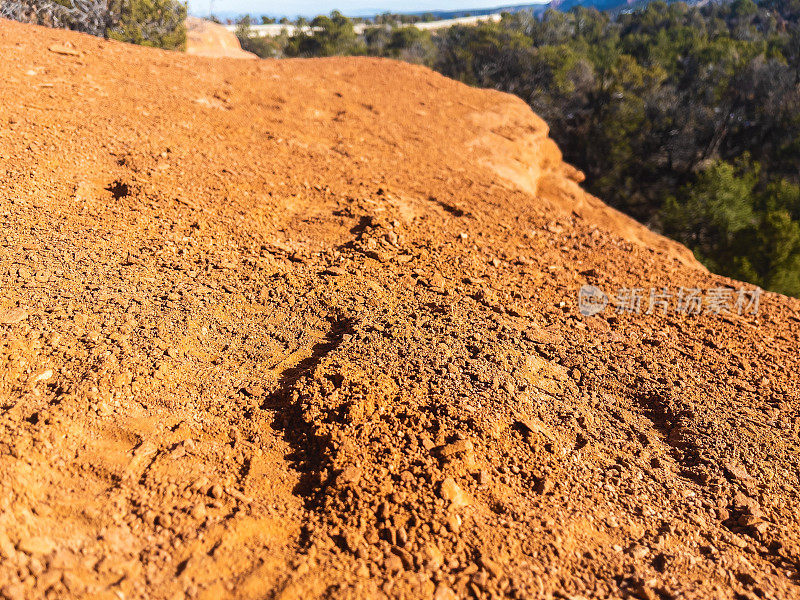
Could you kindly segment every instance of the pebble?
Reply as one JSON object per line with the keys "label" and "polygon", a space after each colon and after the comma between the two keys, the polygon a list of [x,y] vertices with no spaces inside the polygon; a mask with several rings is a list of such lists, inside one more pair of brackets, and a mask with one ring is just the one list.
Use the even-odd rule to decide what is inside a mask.
{"label": "pebble", "polygon": [[78,596],[84,593],[85,590],[85,586],[82,580],[76,574],[66,571],[62,575],[61,580],[67,590],[72,594]]}
{"label": "pebble", "polygon": [[27,319],[29,315],[24,308],[19,307],[0,312],[0,324],[15,324]]}
{"label": "pebble", "polygon": [[158,525],[164,528],[169,528],[172,524],[172,517],[168,514],[160,514],[156,520]]}
{"label": "pebble", "polygon": [[16,553],[16,551],[13,544],[8,537],[4,532],[0,531],[0,557],[5,559],[9,559],[13,558]]}
{"label": "pebble", "polygon": [[442,566],[444,559],[443,553],[441,551],[434,543],[428,543],[423,550],[422,555],[427,567],[433,571],[437,570]]}
{"label": "pebble", "polygon": [[399,572],[404,570],[403,563],[400,557],[395,554],[389,554],[386,558],[384,562],[384,566],[389,573]]}
{"label": "pebble", "polygon": [[391,550],[394,554],[398,556],[401,560],[405,569],[409,570],[413,569],[414,564],[412,555],[406,550],[398,546],[394,546]]}
{"label": "pebble", "polygon": [[49,46],[48,50],[54,53],[66,56],[72,56],[77,57],[82,56],[80,52],[74,49],[64,45],[58,44],[53,45]]}
{"label": "pebble", "polygon": [[457,534],[460,530],[462,523],[462,521],[459,515],[452,513],[447,516],[446,524],[448,529],[452,532]]}
{"label": "pebble", "polygon": [[469,495],[461,489],[455,481],[451,478],[446,478],[442,483],[440,489],[440,495],[442,498],[450,503],[451,508],[457,509],[462,507],[467,506],[471,503],[471,499]]}
{"label": "pebble", "polygon": [[50,553],[51,551],[55,549],[55,542],[49,538],[41,536],[35,536],[21,539],[17,546],[18,550],[30,555],[41,555]]}
{"label": "pebble", "polygon": [[737,491],[734,496],[733,500],[733,504],[736,509],[748,515],[755,517],[763,517],[763,511],[757,501],[751,498],[740,491]]}
{"label": "pebble", "polygon": [[452,589],[445,585],[441,583],[436,589],[434,596],[434,600],[457,600],[458,597]]}
{"label": "pebble", "polygon": [[22,584],[11,584],[3,586],[0,590],[0,595],[6,600],[25,600],[26,596],[26,587]]}
{"label": "pebble", "polygon": [[204,503],[198,503],[192,508],[191,513],[192,517],[198,520],[203,520],[206,516],[207,512],[206,507]]}
{"label": "pebble", "polygon": [[628,553],[630,556],[637,560],[641,560],[645,558],[649,554],[649,550],[647,547],[640,545],[635,545],[629,548]]}
{"label": "pebble", "polygon": [[538,479],[535,488],[536,492],[543,495],[551,493],[553,491],[555,483],[553,477],[547,474]]}
{"label": "pebble", "polygon": [[340,484],[345,485],[349,484],[356,485],[360,479],[362,474],[362,470],[356,466],[350,465],[343,470],[338,476],[336,481]]}
{"label": "pebble", "polygon": [[474,444],[469,440],[458,440],[446,445],[441,448],[440,453],[443,457],[448,458],[459,454],[474,451]]}
{"label": "pebble", "polygon": [[49,369],[45,371],[36,376],[35,381],[45,381],[49,380],[52,376],[54,372],[50,369]]}
{"label": "pebble", "polygon": [[502,577],[503,573],[503,569],[501,565],[496,561],[490,558],[483,553],[481,553],[479,557],[480,564],[484,568],[496,578]]}
{"label": "pebble", "polygon": [[429,287],[437,289],[443,289],[447,283],[444,278],[441,274],[437,272],[431,278],[429,283]]}

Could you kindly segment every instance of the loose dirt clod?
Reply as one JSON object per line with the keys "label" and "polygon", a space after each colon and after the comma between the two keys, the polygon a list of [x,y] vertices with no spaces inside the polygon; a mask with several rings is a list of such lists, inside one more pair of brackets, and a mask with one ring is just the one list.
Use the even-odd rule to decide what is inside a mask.
{"label": "loose dirt clod", "polygon": [[[464,86],[417,66],[369,58],[275,61],[210,60],[0,21],[0,123],[15,123],[0,132],[0,275],[0,589],[5,597],[280,598],[797,598],[800,530],[798,469],[800,301],[764,293],[758,315],[605,311],[586,317],[578,309],[578,288],[587,282],[613,295],[620,289],[738,288],[741,284],[705,272],[685,249],[648,231],[580,190],[581,176],[564,163],[544,124],[517,98]],[[81,60],[47,49],[57,45],[76,50]]]}

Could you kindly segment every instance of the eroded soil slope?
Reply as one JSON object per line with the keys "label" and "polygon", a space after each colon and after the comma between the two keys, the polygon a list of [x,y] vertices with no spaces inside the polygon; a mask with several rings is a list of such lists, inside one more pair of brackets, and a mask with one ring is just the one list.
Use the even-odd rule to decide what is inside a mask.
{"label": "eroded soil slope", "polygon": [[468,88],[421,68],[383,60],[244,61],[204,59],[128,46],[78,35],[0,22],[0,280],[0,593],[8,598],[145,598],[482,597],[796,598],[800,534],[798,510],[798,354],[799,302],[765,293],[759,315],[603,314],[583,318],[577,309],[577,288],[587,282],[611,292],[621,287],[740,287],[701,269],[684,249],[648,232],[579,190],[580,173],[563,164],[543,122],[511,96]]}

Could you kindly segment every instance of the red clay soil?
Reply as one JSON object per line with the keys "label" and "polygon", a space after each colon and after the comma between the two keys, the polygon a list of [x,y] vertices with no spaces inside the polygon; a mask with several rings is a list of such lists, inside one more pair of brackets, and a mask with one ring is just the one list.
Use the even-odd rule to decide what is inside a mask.
{"label": "red clay soil", "polygon": [[577,289],[586,282],[604,289],[741,286],[703,270],[685,249],[647,231],[579,190],[580,173],[563,163],[543,124],[518,98],[464,86],[420,67],[376,59],[248,61],[191,57],[3,21],[0,25],[0,245],[0,594],[6,598],[609,598],[798,598],[800,527],[798,466],[800,301],[765,292],[758,314],[604,313],[585,318],[578,311]]}

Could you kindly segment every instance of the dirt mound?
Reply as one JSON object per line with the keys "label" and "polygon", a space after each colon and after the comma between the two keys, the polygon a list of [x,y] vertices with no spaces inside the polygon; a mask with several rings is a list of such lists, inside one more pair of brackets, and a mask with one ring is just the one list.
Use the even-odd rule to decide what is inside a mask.
{"label": "dirt mound", "polygon": [[[264,61],[211,60],[113,43],[70,33],[0,22],[0,204],[4,225],[0,239],[0,591],[6,598],[307,598],[312,597],[499,598],[792,598],[798,596],[798,356],[800,302],[764,293],[758,315],[647,311],[648,289],[698,288],[731,294],[740,284],[705,272],[678,246],[655,236],[579,190],[580,174],[562,162],[541,121],[510,96],[468,88],[419,67],[375,59]],[[625,287],[643,289],[642,310],[581,315],[577,290],[585,282],[605,291],[624,309]]]}
{"label": "dirt mound", "polygon": [[219,58],[235,58],[258,59],[256,55],[242,50],[239,42],[235,35],[217,23],[195,17],[188,17],[186,21],[187,33],[187,54],[204,57]]}

